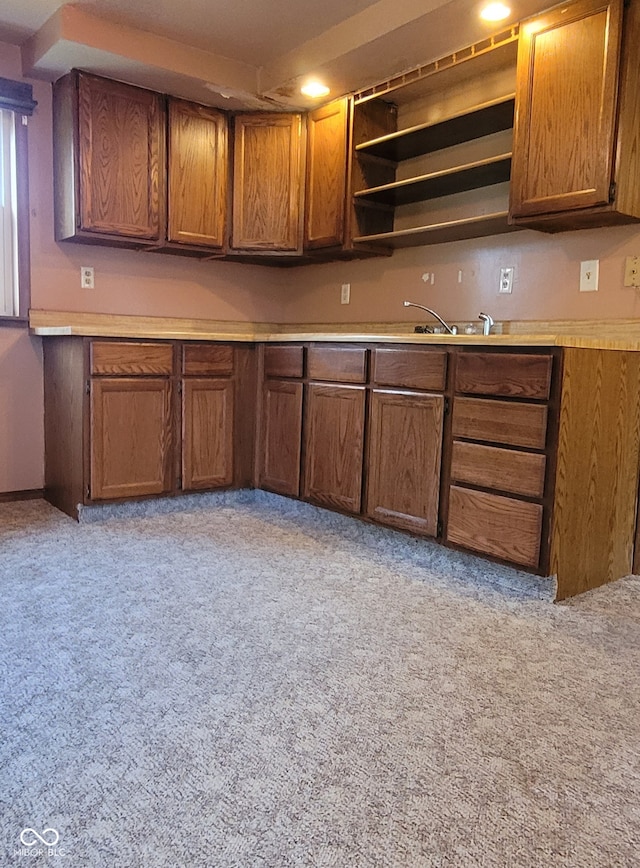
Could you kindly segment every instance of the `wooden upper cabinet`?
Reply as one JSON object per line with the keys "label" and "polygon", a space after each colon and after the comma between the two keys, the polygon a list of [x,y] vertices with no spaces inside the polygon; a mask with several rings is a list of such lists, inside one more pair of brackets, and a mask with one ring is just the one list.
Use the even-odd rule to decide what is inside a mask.
{"label": "wooden upper cabinet", "polygon": [[234,120],[232,248],[236,250],[297,252],[301,247],[301,200],[302,188],[301,157],[301,115],[285,113],[251,113],[237,115]]}
{"label": "wooden upper cabinet", "polygon": [[167,237],[169,241],[209,248],[223,248],[225,241],[225,225],[227,206],[228,161],[227,152],[227,115],[216,109],[176,99],[170,99],[168,105],[168,194]]}
{"label": "wooden upper cabinet", "polygon": [[307,149],[304,247],[309,250],[342,245],[344,241],[348,142],[349,101],[344,97],[309,113],[307,117]]}
{"label": "wooden upper cabinet", "polygon": [[623,44],[623,0],[578,0],[525,22],[520,31],[513,152],[510,194],[511,221],[549,231],[625,222],[640,217],[640,159],[638,155],[640,104],[637,95],[637,42],[640,29],[637,0],[633,0],[625,15]]}
{"label": "wooden upper cabinet", "polygon": [[164,148],[164,105],[162,96],[151,91],[74,71],[54,85],[54,153],[56,200],[56,236],[57,240],[95,237],[97,241],[152,242],[160,238],[163,215],[165,171]]}

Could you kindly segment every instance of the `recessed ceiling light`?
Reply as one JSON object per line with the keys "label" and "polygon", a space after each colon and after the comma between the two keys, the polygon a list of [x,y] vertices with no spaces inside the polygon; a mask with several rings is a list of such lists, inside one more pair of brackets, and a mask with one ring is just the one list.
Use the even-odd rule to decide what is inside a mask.
{"label": "recessed ceiling light", "polygon": [[318,81],[314,80],[305,83],[300,90],[303,95],[313,98],[320,98],[326,96],[330,93],[330,88]]}
{"label": "recessed ceiling light", "polygon": [[499,2],[491,2],[481,10],[480,17],[484,20],[493,22],[503,20],[511,14],[511,9],[503,3]]}

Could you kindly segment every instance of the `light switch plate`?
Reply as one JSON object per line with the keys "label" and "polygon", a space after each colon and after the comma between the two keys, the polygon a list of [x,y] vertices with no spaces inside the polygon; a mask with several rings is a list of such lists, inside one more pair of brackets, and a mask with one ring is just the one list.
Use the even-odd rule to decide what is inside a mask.
{"label": "light switch plate", "polygon": [[598,290],[599,270],[599,260],[590,260],[586,261],[582,261],[580,265],[580,292],[590,292]]}

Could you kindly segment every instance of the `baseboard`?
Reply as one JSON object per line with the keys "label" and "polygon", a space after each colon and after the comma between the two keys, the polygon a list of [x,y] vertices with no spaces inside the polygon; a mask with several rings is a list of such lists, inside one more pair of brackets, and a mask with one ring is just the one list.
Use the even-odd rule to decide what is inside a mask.
{"label": "baseboard", "polygon": [[0,502],[9,502],[39,499],[44,498],[44,489],[31,489],[29,490],[25,490],[5,492],[0,492]]}

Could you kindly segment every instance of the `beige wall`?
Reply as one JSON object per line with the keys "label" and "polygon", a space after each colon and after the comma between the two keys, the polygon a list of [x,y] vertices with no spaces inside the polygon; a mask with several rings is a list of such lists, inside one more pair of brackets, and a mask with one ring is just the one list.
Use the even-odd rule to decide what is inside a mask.
{"label": "beige wall", "polygon": [[[640,318],[640,292],[622,287],[624,256],[640,254],[640,228],[631,227],[577,232],[551,236],[528,231],[476,241],[397,251],[392,257],[281,270],[228,263],[200,262],[184,258],[57,242],[53,238],[52,146],[51,141],[51,88],[47,83],[33,81],[38,107],[29,127],[32,307],[48,309],[249,321],[334,322],[418,321],[415,312],[402,309],[401,300],[408,298],[438,309],[444,317],[472,321],[483,308],[497,319]],[[41,344],[23,329],[0,327],[0,493],[43,486],[43,412]],[[579,262],[600,258],[600,292],[585,294],[578,293]],[[20,79],[20,56],[18,48],[0,44],[0,76]],[[501,265],[515,265],[516,275],[512,296],[499,296],[496,289]],[[94,265],[96,289],[80,290],[79,271],[81,265]],[[339,303],[340,284],[351,282],[353,300],[349,306]],[[435,286],[425,285],[420,276],[427,272],[435,274]],[[458,270],[463,272],[462,283],[458,283]]]}

